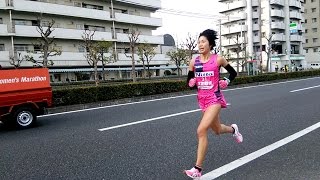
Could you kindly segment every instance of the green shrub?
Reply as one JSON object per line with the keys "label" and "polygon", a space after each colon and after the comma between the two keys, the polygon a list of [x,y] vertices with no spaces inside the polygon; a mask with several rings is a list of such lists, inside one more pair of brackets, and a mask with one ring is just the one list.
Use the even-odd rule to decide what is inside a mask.
{"label": "green shrub", "polygon": [[[54,106],[59,106],[90,103],[101,101],[106,101],[116,99],[129,98],[133,97],[150,95],[191,90],[187,86],[185,80],[162,80],[164,81],[150,82],[126,83],[111,85],[102,85],[97,87],[93,86],[88,86],[53,90],[53,100]],[[238,77],[233,81],[231,85],[247,84],[248,83],[270,81],[282,79],[295,78],[303,77],[308,76],[316,76],[320,75],[320,70],[315,70],[311,71],[306,71],[287,73],[274,73],[262,75],[252,76],[244,76]]]}

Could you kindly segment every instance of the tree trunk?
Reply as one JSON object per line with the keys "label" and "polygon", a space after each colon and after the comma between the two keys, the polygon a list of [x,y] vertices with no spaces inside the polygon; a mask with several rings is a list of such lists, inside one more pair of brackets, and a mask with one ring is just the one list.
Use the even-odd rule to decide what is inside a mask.
{"label": "tree trunk", "polygon": [[133,82],[136,82],[136,78],[135,67],[134,52],[134,47],[131,46],[131,50],[132,60],[132,70],[131,74],[132,76]]}
{"label": "tree trunk", "polygon": [[93,64],[94,62],[94,71],[95,75],[94,73],[95,79],[95,83],[97,87],[99,85],[99,81],[97,67],[97,60],[94,60]]}
{"label": "tree trunk", "polygon": [[48,67],[48,45],[45,45],[43,51],[44,51],[43,54],[44,52],[43,57],[43,67],[46,68]]}
{"label": "tree trunk", "polygon": [[145,61],[143,61],[143,78],[146,78],[146,74]]}
{"label": "tree trunk", "polygon": [[148,76],[150,80],[151,77],[150,70],[149,61],[147,61],[148,71]]}

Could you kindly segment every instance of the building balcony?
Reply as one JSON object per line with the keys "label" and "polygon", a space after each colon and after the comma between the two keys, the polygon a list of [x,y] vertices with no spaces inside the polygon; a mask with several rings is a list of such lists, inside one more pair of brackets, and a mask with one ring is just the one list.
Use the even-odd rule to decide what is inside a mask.
{"label": "building balcony", "polygon": [[[84,32],[84,30],[71,29],[55,28],[54,29],[51,36],[52,38],[53,36],[58,39],[68,39],[81,40],[83,39],[82,36]],[[15,36],[26,37],[40,37],[40,35],[38,31],[36,26],[30,26],[16,25],[15,28]],[[104,32],[96,31],[94,36],[94,40],[102,40],[111,41],[113,40],[111,32]]]}
{"label": "building balcony", "polygon": [[132,15],[120,13],[115,13],[115,20],[118,22],[134,24],[145,25],[157,27],[161,27],[162,25],[162,20],[159,18],[147,17]]}
{"label": "building balcony", "polygon": [[228,19],[225,19],[220,22],[223,24],[224,24],[235,21],[244,20],[247,18],[247,14],[243,12],[239,13],[231,14],[232,15],[228,16]]}
{"label": "building balcony", "polygon": [[114,0],[117,2],[128,4],[144,7],[146,7],[154,10],[161,9],[161,1],[159,0]]}
{"label": "building balcony", "polygon": [[12,65],[10,65],[9,58],[9,51],[0,51],[0,63],[2,67],[6,67],[11,66],[12,68]]}
{"label": "building balcony", "polygon": [[259,2],[258,0],[252,0],[252,6],[254,7],[258,7],[260,3]]}
{"label": "building balcony", "polygon": [[246,32],[248,28],[247,25],[242,25],[242,26],[240,25],[236,25],[238,26],[227,28],[223,28],[221,33],[223,34],[221,35],[233,34],[237,33]]}
{"label": "building balcony", "polygon": [[3,0],[1,1],[0,2],[0,9],[13,9],[13,0]]}
{"label": "building balcony", "polygon": [[224,6],[220,8],[223,9],[219,12],[222,13],[227,12],[235,9],[242,8],[246,7],[246,0],[242,0],[240,1],[236,1],[231,3],[225,4],[222,5]]}
{"label": "building balcony", "polygon": [[290,41],[292,41],[301,42],[303,40],[302,36],[298,35],[290,35]]}
{"label": "building balcony", "polygon": [[302,6],[300,1],[293,0],[289,0],[289,6],[291,7],[295,7],[300,9]]}
{"label": "building balcony", "polygon": [[252,18],[255,19],[256,19],[260,18],[260,14],[257,12],[253,12],[252,14]]}
{"label": "building balcony", "polygon": [[259,37],[261,36],[253,36],[253,43],[259,43],[261,38]]}
{"label": "building balcony", "polygon": [[285,17],[284,12],[283,10],[271,10],[271,16],[274,17],[279,17],[284,18]]}
{"label": "building balcony", "polygon": [[7,36],[8,34],[8,28],[6,24],[0,24],[0,36]]}
{"label": "building balcony", "polygon": [[[163,36],[159,36],[145,35],[139,35],[138,40],[139,43],[143,43],[156,44],[164,44],[164,40]],[[124,42],[128,43],[129,41],[128,34],[122,33],[117,33],[117,41],[120,42]]]}
{"label": "building balcony", "polygon": [[[152,58],[151,63],[154,65],[159,65],[169,63],[167,62],[171,60],[168,58],[167,58],[165,54],[157,54]],[[126,54],[120,53],[118,55],[119,60],[116,62],[108,65],[131,65],[132,61],[131,58],[126,56]],[[139,60],[139,56],[136,54],[134,55],[135,59],[135,60]],[[142,65],[142,62],[139,62],[135,64],[138,65]]]}
{"label": "building balcony", "polygon": [[64,5],[49,3],[39,2],[35,1],[19,0],[14,0],[14,10],[19,11],[31,12],[36,13],[42,13],[60,15],[64,16],[77,17],[92,19],[101,20],[111,20],[109,11],[101,10],[90,9],[78,7]]}
{"label": "building balcony", "polygon": [[297,19],[301,20],[303,18],[301,13],[300,12],[296,12],[292,11],[291,13],[290,11],[290,18],[293,19]]}
{"label": "building balcony", "polygon": [[[53,61],[54,65],[52,66],[57,67],[62,67],[83,66],[89,66],[89,65],[85,57],[85,53],[81,52],[62,52],[60,56],[55,56],[48,58]],[[132,61],[130,57],[128,57],[123,53],[119,53],[118,55],[118,59],[116,62],[108,64],[109,65],[113,65],[126,66],[131,65]],[[152,60],[153,61],[151,61],[153,65],[162,65],[167,63],[170,59],[166,58],[164,54],[156,54]],[[9,51],[0,51],[0,64],[4,66],[11,66],[8,60],[9,58]],[[23,56],[27,55],[32,56],[35,60],[40,61],[43,59],[39,57],[42,55],[39,53],[30,53],[22,51],[21,52],[20,51],[22,57]],[[24,61],[21,66],[31,66],[34,65],[30,62]],[[139,61],[139,56],[135,53],[135,59]],[[109,57],[111,54],[106,52],[105,57]],[[142,62],[138,63],[135,64],[137,65],[142,65]],[[100,61],[98,65],[102,65]]]}
{"label": "building balcony", "polygon": [[285,29],[285,24],[280,22],[271,22],[271,29]]}
{"label": "building balcony", "polygon": [[253,31],[259,31],[260,29],[260,28],[259,24],[253,24]]}
{"label": "building balcony", "polygon": [[281,42],[285,41],[286,39],[284,34],[274,34],[272,37],[272,41],[276,41]]}
{"label": "building balcony", "polygon": [[285,2],[284,4],[284,0],[270,0],[270,4],[273,5],[277,5],[284,6]]}
{"label": "building balcony", "polygon": [[222,39],[222,43],[221,41],[223,47],[228,46],[240,45],[241,44],[246,41],[245,40],[243,37],[239,37],[238,39],[235,37],[234,37],[230,39]]}

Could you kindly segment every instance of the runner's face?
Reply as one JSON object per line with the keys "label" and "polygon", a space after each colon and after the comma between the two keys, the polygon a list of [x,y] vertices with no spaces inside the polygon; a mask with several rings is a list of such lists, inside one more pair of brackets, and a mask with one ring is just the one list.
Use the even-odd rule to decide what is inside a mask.
{"label": "runner's face", "polygon": [[210,47],[208,39],[204,36],[200,36],[198,40],[198,45],[199,53],[202,54],[206,54],[210,52]]}

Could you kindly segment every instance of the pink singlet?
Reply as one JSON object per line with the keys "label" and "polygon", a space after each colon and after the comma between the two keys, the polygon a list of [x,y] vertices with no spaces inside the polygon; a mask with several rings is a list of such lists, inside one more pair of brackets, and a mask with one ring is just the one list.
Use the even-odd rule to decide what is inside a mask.
{"label": "pink singlet", "polygon": [[220,104],[222,108],[226,108],[226,102],[224,97],[221,91],[220,90],[219,84],[220,76],[220,67],[217,63],[217,57],[219,57],[215,54],[212,54],[208,62],[204,63],[203,64],[200,60],[200,56],[198,56],[195,60],[194,71],[195,73],[196,83],[198,90],[198,97],[197,95],[199,105],[203,112],[211,105],[218,104]]}

